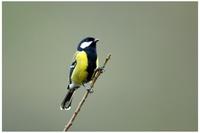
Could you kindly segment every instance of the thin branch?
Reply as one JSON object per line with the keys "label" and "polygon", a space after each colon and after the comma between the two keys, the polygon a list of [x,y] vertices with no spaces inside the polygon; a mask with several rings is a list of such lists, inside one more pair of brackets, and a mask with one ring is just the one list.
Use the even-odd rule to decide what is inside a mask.
{"label": "thin branch", "polygon": [[[64,131],[68,131],[70,127],[71,127],[73,122],[78,114],[86,99],[88,97],[89,91],[86,91],[83,96],[83,97],[79,103],[76,109],[68,123],[65,125]],[[95,83],[98,78],[102,73],[102,70],[101,69],[97,69],[96,73],[93,79],[92,78],[92,82],[90,88],[91,89],[93,88]],[[102,67],[102,68],[106,68],[105,67],[111,56],[111,54],[109,54],[104,63]]]}

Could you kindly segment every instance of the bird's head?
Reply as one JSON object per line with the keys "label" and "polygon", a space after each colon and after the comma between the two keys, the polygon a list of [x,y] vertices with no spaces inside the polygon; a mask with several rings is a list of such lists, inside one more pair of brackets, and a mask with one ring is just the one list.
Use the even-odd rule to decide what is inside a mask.
{"label": "bird's head", "polygon": [[77,48],[78,51],[87,50],[85,49],[95,48],[96,50],[96,43],[100,40],[93,37],[87,37],[83,39],[79,44]]}

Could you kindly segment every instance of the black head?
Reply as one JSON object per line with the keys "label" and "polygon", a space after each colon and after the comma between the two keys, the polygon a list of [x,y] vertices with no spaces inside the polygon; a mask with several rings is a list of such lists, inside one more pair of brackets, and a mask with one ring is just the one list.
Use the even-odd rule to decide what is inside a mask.
{"label": "black head", "polygon": [[83,39],[79,44],[77,48],[78,51],[87,50],[85,49],[95,48],[96,50],[96,44],[99,40],[92,37],[87,37]]}

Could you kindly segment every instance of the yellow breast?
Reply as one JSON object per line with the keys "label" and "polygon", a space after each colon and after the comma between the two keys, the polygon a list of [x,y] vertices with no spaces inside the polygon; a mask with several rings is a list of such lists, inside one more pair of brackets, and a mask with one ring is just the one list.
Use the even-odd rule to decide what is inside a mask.
{"label": "yellow breast", "polygon": [[88,74],[87,69],[88,65],[88,61],[86,52],[82,51],[81,52],[77,51],[75,55],[76,65],[73,71],[71,78],[71,80],[77,84],[81,85],[86,79]]}

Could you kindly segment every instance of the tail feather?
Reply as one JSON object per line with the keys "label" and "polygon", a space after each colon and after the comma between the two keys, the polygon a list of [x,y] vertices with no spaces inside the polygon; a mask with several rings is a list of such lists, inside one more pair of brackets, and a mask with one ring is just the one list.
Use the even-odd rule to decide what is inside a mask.
{"label": "tail feather", "polygon": [[61,110],[68,110],[72,107],[71,106],[73,95],[75,91],[74,89],[70,90],[69,90],[63,100],[61,104]]}

